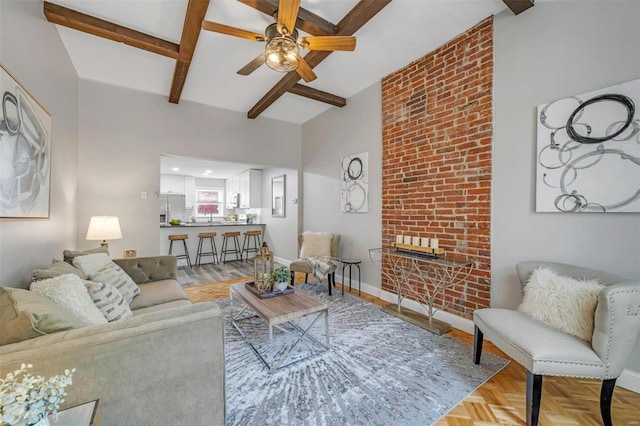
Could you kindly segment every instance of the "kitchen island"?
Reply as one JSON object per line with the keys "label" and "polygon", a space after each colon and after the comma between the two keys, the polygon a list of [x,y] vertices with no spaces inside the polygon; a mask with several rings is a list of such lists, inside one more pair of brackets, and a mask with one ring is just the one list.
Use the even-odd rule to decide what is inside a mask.
{"label": "kitchen island", "polygon": [[[167,236],[175,234],[186,234],[190,237],[186,240],[191,262],[195,266],[198,243],[198,234],[201,232],[216,232],[215,242],[218,254],[220,254],[223,238],[221,233],[237,231],[241,233],[239,240],[241,250],[244,238],[244,231],[260,230],[262,234],[261,242],[264,239],[266,224],[251,224],[235,222],[197,222],[195,223],[184,223],[180,225],[160,225],[160,238],[159,245],[161,254],[168,254],[170,242]],[[173,247],[173,254],[183,254],[183,244],[178,240]],[[210,263],[213,259],[209,256],[203,258],[203,263]],[[179,262],[180,266],[187,262],[182,258]],[[202,251],[210,251],[210,246],[209,248]]]}

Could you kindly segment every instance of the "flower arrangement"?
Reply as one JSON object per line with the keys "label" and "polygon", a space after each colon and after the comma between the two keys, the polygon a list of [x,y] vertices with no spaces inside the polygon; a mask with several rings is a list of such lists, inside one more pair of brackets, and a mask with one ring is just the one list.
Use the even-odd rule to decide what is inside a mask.
{"label": "flower arrangement", "polygon": [[[58,410],[66,395],[65,387],[72,384],[72,377],[75,369],[65,371],[64,375],[58,375],[51,377],[47,380],[41,376],[32,376],[27,369],[32,368],[32,364],[22,364],[20,369],[8,374],[4,380],[0,379],[0,425],[21,426],[28,426],[36,424],[51,414],[56,421],[59,415]],[[22,375],[22,380],[18,381],[19,375]]]}

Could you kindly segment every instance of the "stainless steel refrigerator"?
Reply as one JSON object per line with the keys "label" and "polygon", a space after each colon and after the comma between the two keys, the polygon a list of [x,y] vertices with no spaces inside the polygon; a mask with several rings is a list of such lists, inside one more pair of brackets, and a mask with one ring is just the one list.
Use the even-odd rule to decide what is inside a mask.
{"label": "stainless steel refrigerator", "polygon": [[186,220],[185,198],[185,194],[160,194],[160,224],[168,224],[171,219],[177,219]]}

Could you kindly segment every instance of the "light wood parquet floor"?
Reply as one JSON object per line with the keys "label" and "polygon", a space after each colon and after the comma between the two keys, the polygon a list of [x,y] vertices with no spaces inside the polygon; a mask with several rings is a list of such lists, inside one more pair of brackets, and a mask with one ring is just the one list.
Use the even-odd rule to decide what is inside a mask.
{"label": "light wood parquet floor", "polygon": [[[439,426],[525,425],[525,390],[526,372],[524,368],[512,361],[507,367],[493,377],[454,408],[435,425]],[[602,424],[599,409],[600,382],[595,380],[562,378],[545,376],[543,380],[543,393],[539,425],[544,426],[597,426]],[[640,395],[616,386],[612,407],[612,423],[617,426],[640,426]],[[194,303],[214,300],[229,297],[229,284],[247,281],[246,277],[222,282],[186,287],[185,290]],[[453,337],[473,345],[473,336],[454,328],[449,334]],[[383,307],[387,302],[363,293],[361,298]],[[491,352],[504,357],[509,358],[489,342],[485,341],[484,350]],[[304,275],[297,273],[296,282],[304,282]],[[357,297],[357,290],[351,293]],[[350,293],[346,287],[345,293]]]}

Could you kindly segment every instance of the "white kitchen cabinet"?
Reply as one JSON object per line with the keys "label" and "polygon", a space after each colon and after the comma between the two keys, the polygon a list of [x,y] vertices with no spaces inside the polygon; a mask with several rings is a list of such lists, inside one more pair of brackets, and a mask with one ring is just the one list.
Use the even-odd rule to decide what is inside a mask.
{"label": "white kitchen cabinet", "polygon": [[240,174],[240,207],[245,208],[261,208],[262,189],[261,170],[248,170]]}
{"label": "white kitchen cabinet", "polygon": [[195,178],[192,176],[184,176],[184,183],[185,205],[185,209],[192,209],[195,203]]}
{"label": "white kitchen cabinet", "polygon": [[163,193],[185,194],[185,176],[179,175],[170,175],[162,174],[161,177],[160,188],[160,192]]}
{"label": "white kitchen cabinet", "polygon": [[227,179],[225,183],[225,204],[227,209],[237,208],[239,206],[233,205],[232,200],[235,199],[234,195],[239,194],[239,175],[234,175]]}

